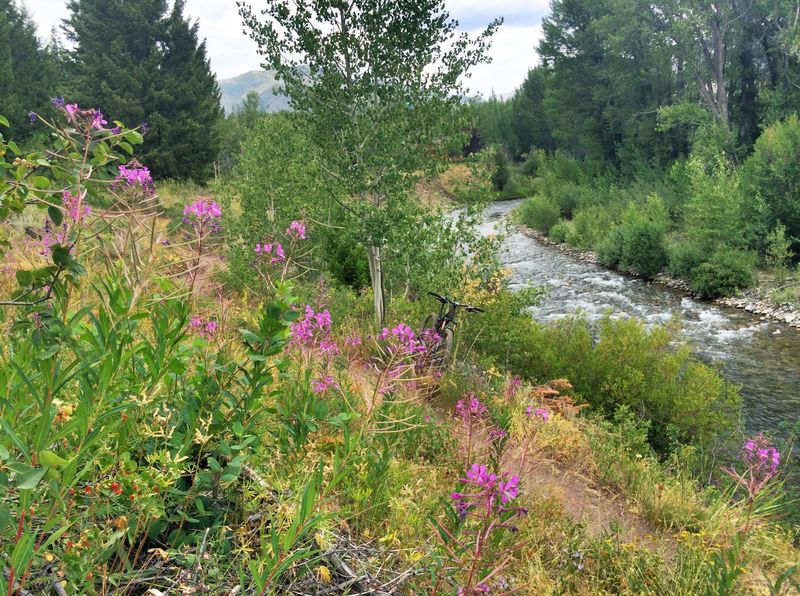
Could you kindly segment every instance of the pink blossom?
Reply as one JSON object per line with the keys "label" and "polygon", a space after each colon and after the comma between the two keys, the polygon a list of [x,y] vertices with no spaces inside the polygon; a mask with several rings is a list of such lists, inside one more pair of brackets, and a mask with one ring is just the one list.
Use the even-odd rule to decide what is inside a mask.
{"label": "pink blossom", "polygon": [[538,408],[534,409],[533,406],[529,406],[526,410],[526,414],[529,418],[534,417],[540,418],[542,421],[547,422],[550,420],[551,415],[550,411],[545,408]]}
{"label": "pink blossom", "polygon": [[76,117],[79,112],[79,108],[77,102],[72,104],[66,104],[64,107],[67,116],[67,120],[72,123],[76,123]]}
{"label": "pink blossom", "polygon": [[344,343],[346,347],[354,347],[362,345],[362,339],[359,335],[353,334],[355,335],[349,335],[345,337]]}
{"label": "pink blossom", "polygon": [[62,203],[66,210],[69,218],[76,223],[91,213],[91,207],[82,202],[80,196],[74,195],[68,190],[62,192]]}
{"label": "pink blossom", "polygon": [[311,381],[311,388],[313,393],[318,394],[323,394],[329,389],[338,387],[338,384],[332,376],[328,375],[320,379]]}
{"label": "pink blossom", "polygon": [[148,168],[144,167],[132,167],[123,165],[119,167],[119,175],[114,183],[117,185],[124,182],[126,186],[131,187],[139,186],[144,190],[150,193],[154,192],[154,182],[151,174]]}
{"label": "pink blossom", "polygon": [[306,226],[301,222],[296,220],[291,222],[290,226],[286,229],[286,235],[298,239],[306,239]]}
{"label": "pink blossom", "polygon": [[104,116],[102,112],[96,109],[91,109],[92,123],[92,127],[98,130],[102,129],[104,125],[108,123],[104,118]]}
{"label": "pink blossom", "polygon": [[471,419],[477,419],[482,417],[488,412],[488,408],[482,403],[480,401],[474,393],[469,393],[465,395],[466,401],[463,399],[458,401],[455,408],[456,415],[464,420]]}

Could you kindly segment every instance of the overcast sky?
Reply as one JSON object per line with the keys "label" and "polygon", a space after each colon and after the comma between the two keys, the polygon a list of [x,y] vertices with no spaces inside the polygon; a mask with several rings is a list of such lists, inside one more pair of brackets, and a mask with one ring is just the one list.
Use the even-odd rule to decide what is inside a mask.
{"label": "overcast sky", "polygon": [[[529,68],[536,64],[537,59],[534,48],[539,39],[541,18],[548,12],[549,0],[446,0],[447,8],[464,30],[476,32],[494,18],[500,16],[505,17],[505,23],[495,37],[491,55],[494,62],[476,68],[469,83],[470,89],[487,96],[493,91],[499,95],[512,92],[521,84]],[[211,64],[220,79],[225,79],[260,67],[260,62],[255,45],[243,32],[234,0],[187,0],[186,13],[194,19],[198,19],[201,36],[206,38]],[[52,27],[58,25],[67,14],[66,0],[22,0],[36,23],[41,37],[47,38]],[[260,0],[253,0],[252,5],[258,10]]]}

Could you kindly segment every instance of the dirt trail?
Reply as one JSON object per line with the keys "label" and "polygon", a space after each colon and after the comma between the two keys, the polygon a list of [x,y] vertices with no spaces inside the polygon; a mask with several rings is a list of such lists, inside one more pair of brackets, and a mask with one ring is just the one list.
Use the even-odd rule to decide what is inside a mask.
{"label": "dirt trail", "polygon": [[[631,506],[625,497],[608,489],[597,485],[594,480],[575,471],[564,470],[564,465],[541,459],[535,462],[527,462],[520,476],[527,491],[530,495],[554,498],[560,502],[565,512],[575,521],[585,524],[587,534],[593,538],[597,538],[612,534],[617,529],[623,542],[635,544],[654,552],[669,553],[674,547],[670,539],[631,510]],[[519,472],[520,458],[512,459],[511,468]]]}

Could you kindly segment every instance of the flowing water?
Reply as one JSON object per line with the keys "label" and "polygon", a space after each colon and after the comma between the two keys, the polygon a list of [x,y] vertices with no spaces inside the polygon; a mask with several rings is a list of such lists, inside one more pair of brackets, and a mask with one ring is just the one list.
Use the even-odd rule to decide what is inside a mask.
{"label": "flowing water", "polygon": [[[728,380],[740,386],[744,402],[746,427],[751,432],[766,431],[779,436],[782,424],[800,422],[800,331],[779,323],[763,320],[743,311],[718,307],[710,303],[694,300],[664,286],[645,282],[592,264],[587,264],[544,245],[517,231],[512,231],[505,242],[502,260],[512,270],[511,287],[549,286],[549,294],[532,313],[537,320],[550,321],[581,312],[590,321],[596,321],[610,312],[612,316],[635,316],[650,324],[664,324],[676,316],[699,357],[717,363]],[[487,209],[481,231],[490,234],[521,201],[497,202]]]}

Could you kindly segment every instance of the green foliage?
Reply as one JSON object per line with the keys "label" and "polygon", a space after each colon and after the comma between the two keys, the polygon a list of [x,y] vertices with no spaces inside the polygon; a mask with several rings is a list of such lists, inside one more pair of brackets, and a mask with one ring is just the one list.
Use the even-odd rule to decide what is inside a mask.
{"label": "green foliage", "polygon": [[647,278],[654,278],[667,265],[667,254],[665,244],[665,234],[668,224],[667,214],[663,204],[659,197],[652,195],[644,206],[640,207],[630,205],[623,215],[620,227],[620,235],[622,243],[619,267],[623,269],[633,271]]}
{"label": "green foliage", "polygon": [[519,215],[521,222],[532,228],[546,233],[555,225],[559,222],[561,216],[561,212],[557,204],[550,198],[544,195],[537,195],[526,200],[520,208]]}
{"label": "green foliage", "polygon": [[49,98],[56,95],[58,80],[58,58],[50,48],[43,47],[37,38],[35,26],[23,5],[13,0],[0,0],[0,111],[9,118],[11,136],[19,141],[30,138],[35,128],[29,121],[27,112],[48,113]]}
{"label": "green foliage", "polygon": [[783,281],[788,273],[788,267],[794,256],[794,254],[791,249],[791,242],[786,236],[785,228],[782,224],[778,224],[775,229],[768,234],[766,239],[767,245],[766,252],[764,260],[766,265],[775,272],[778,277],[779,281]]}
{"label": "green foliage", "polygon": [[205,43],[198,40],[198,24],[190,22],[183,14],[185,1],[179,0],[168,13],[165,0],[150,0],[133,4],[117,0],[70,0],[67,34],[74,47],[70,56],[71,77],[69,99],[102,110],[109,120],[121,120],[136,126],[145,122],[148,130],[142,159],[157,178],[191,179],[204,183],[212,174],[212,164],[219,151],[219,138],[216,123],[221,114],[218,87],[206,55]]}
{"label": "green foliage", "polygon": [[612,224],[611,217],[605,208],[597,206],[587,206],[576,211],[572,220],[572,226],[566,240],[572,245],[581,250],[593,250],[601,244],[608,234]]}
{"label": "green foliage", "polygon": [[565,243],[570,236],[572,231],[570,224],[564,220],[560,220],[550,228],[548,233],[551,240],[558,243]]}
{"label": "green foliage", "polygon": [[480,321],[470,321],[470,325],[481,324],[481,333],[476,336],[476,348],[515,373],[539,382],[556,378],[569,378],[577,395],[594,409],[612,418],[620,407],[626,407],[649,425],[648,436],[650,444],[658,453],[669,453],[685,442],[706,447],[735,431],[740,421],[741,400],[734,388],[728,385],[719,373],[694,359],[690,347],[683,343],[675,326],[647,328],[637,320],[604,318],[600,324],[596,341],[589,323],[579,318],[570,318],[548,325],[540,325],[531,320],[526,310],[526,302],[518,296],[502,294],[496,303],[488,305]]}
{"label": "green foliage", "polygon": [[705,297],[710,298],[735,295],[737,291],[750,286],[754,284],[753,270],[756,259],[753,253],[723,246],[714,251],[710,257],[695,268],[692,274],[690,285],[693,291]]}
{"label": "green foliage", "polygon": [[357,229],[362,243],[367,247],[377,324],[383,324],[386,304],[384,295],[383,262],[391,228],[410,212],[404,203],[420,176],[434,171],[441,163],[436,157],[447,153],[456,137],[465,145],[467,128],[461,118],[462,81],[473,66],[484,61],[490,41],[501,21],[493,21],[475,38],[457,32],[457,23],[449,17],[441,0],[410,4],[402,0],[357,0],[348,4],[330,0],[315,3],[312,10],[297,7],[287,0],[270,0],[258,14],[246,3],[239,4],[240,13],[249,32],[287,90],[294,110],[303,116],[314,151],[313,158],[321,163],[324,171],[343,191],[339,199],[345,205],[349,225]]}
{"label": "green foliage", "polygon": [[500,192],[504,190],[508,184],[510,176],[508,161],[501,147],[496,147],[494,151],[494,171],[491,178],[493,187],[496,191]]}
{"label": "green foliage", "polygon": [[[744,164],[743,173],[743,185],[748,195],[762,197],[768,208],[768,227],[773,230],[779,223],[784,226],[789,237],[794,239],[800,236],[800,168],[795,157],[800,150],[800,121],[795,114],[787,119],[766,129],[756,142],[753,153]],[[797,240],[793,240],[793,247],[797,250]]]}
{"label": "green foliage", "polygon": [[623,236],[619,225],[611,228],[608,234],[600,243],[597,247],[597,252],[598,260],[602,265],[613,268],[618,267],[622,259],[623,253]]}

